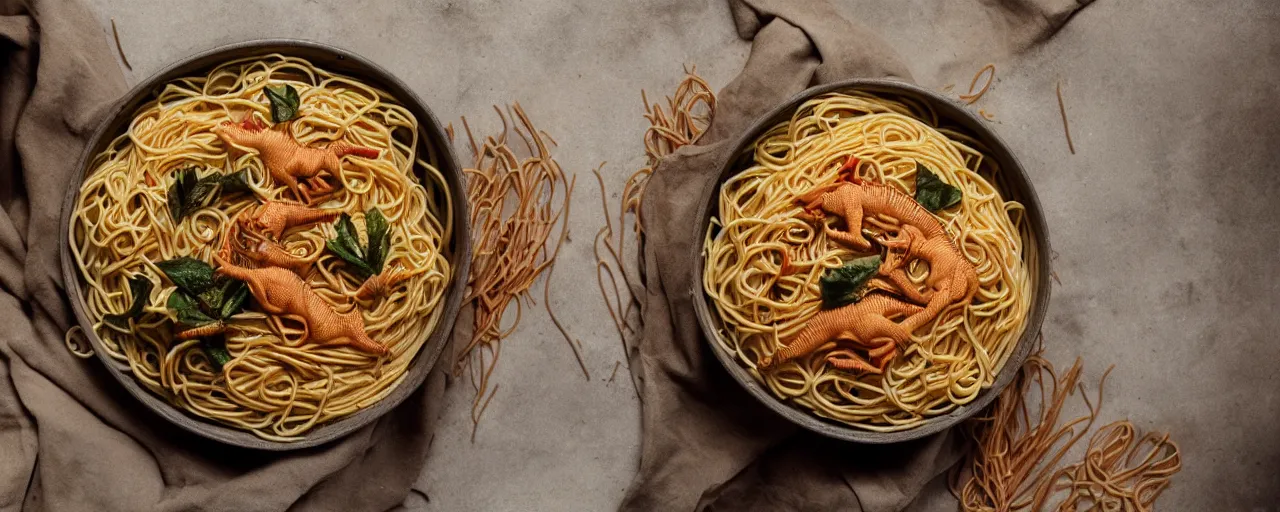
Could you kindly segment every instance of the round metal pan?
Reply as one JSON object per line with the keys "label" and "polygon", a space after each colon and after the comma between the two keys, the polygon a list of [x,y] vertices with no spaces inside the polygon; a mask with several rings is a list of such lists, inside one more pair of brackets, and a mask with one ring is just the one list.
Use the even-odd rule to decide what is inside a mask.
{"label": "round metal pan", "polygon": [[722,183],[749,165],[752,148],[756,139],[776,124],[789,120],[800,105],[813,97],[832,92],[861,91],[891,98],[904,98],[928,105],[937,115],[941,126],[953,128],[976,138],[1001,167],[995,183],[1006,200],[1015,200],[1025,205],[1025,219],[1032,237],[1024,242],[1024,259],[1029,272],[1032,301],[1024,329],[1013,352],[990,387],[981,391],[975,400],[908,430],[892,432],[874,432],[820,417],[792,405],[776,397],[715,340],[725,328],[714,310],[715,306],[702,289],[704,256],[701,242],[695,244],[693,258],[697,262],[693,290],[696,315],[711,350],[730,375],[749,393],[771,410],[803,428],[833,438],[860,443],[881,444],[904,442],[940,432],[968,418],[987,406],[1013,379],[1033,347],[1049,303],[1049,261],[1043,256],[1051,253],[1047,228],[1038,198],[1023,168],[1005,143],[980,119],[949,99],[917,86],[893,80],[873,79],[856,79],[814,87],[802,92],[756,120],[734,143],[732,151],[721,165],[718,178],[704,193],[698,215],[700,234],[699,241],[704,240],[711,217],[717,213],[717,201]]}
{"label": "round metal pan", "polygon": [[[114,105],[87,145],[78,163],[77,178],[68,183],[61,219],[61,252],[63,278],[78,324],[82,327],[98,358],[129,393],[161,417],[186,430],[207,438],[232,445],[262,450],[281,451],[313,447],[342,437],[366,425],[398,405],[420,386],[441,355],[462,301],[470,265],[470,240],[464,178],[441,124],[423,102],[405,84],[371,61],[345,50],[314,42],[281,39],[247,41],[219,47],[183,59],[140,83]],[[303,58],[320,68],[354,77],[391,94],[416,116],[420,126],[419,155],[439,168],[452,197],[453,236],[445,242],[451,246],[453,270],[452,280],[440,307],[445,308],[437,325],[411,363],[403,380],[390,394],[371,406],[350,415],[318,426],[297,441],[281,442],[266,440],[251,433],[186,413],[138,384],[128,366],[107,356],[100,339],[92,328],[81,289],[84,285],[69,247],[69,220],[90,163],[114,138],[125,131],[138,107],[155,98],[165,83],[178,78],[202,74],[227,61],[275,53]],[[425,175],[418,175],[421,183],[431,183]]]}

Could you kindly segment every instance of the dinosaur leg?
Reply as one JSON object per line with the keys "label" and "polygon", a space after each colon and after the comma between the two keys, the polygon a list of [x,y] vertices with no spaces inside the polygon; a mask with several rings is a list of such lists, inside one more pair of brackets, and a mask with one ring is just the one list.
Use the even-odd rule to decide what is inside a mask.
{"label": "dinosaur leg", "polygon": [[847,242],[859,249],[866,250],[870,250],[872,245],[870,241],[862,234],[863,217],[864,211],[861,204],[856,201],[853,201],[858,204],[845,205],[842,212],[832,212],[841,216],[846,225],[846,231],[849,236],[849,240]]}
{"label": "dinosaur leg", "polygon": [[868,355],[871,359],[873,364],[883,371],[897,354],[897,345],[896,340],[885,338],[875,340],[882,344],[868,351]]}
{"label": "dinosaur leg", "polygon": [[[861,321],[865,323],[862,328],[867,332],[866,339],[871,340],[865,343],[871,345],[879,341],[881,345],[888,343],[889,347],[899,346],[904,347],[910,340],[912,332],[902,325],[893,321],[886,317],[878,314],[865,316]],[[870,354],[875,358],[875,351]]]}
{"label": "dinosaur leg", "polygon": [[303,190],[295,177],[287,172],[273,174],[274,178],[281,182],[292,191],[299,200],[305,204],[310,204],[310,196]]}
{"label": "dinosaur leg", "polygon": [[934,291],[931,298],[924,309],[916,313],[911,315],[905,320],[901,324],[904,329],[912,332],[932,320],[953,301],[948,286],[943,289]]}
{"label": "dinosaur leg", "polygon": [[916,287],[907,277],[904,270],[900,269],[895,269],[884,276],[900,289],[902,293],[907,299],[920,304],[927,304],[931,302],[931,298],[937,294],[933,290],[927,294],[921,293]]}
{"label": "dinosaur leg", "polygon": [[180,331],[176,335],[177,340],[188,340],[222,333],[226,331],[226,325],[221,321],[218,322]]}
{"label": "dinosaur leg", "polygon": [[[850,231],[843,231],[837,230],[828,226],[824,226],[824,231],[828,237],[841,243],[863,251],[867,251],[871,249],[871,243],[861,234],[860,225],[850,227]],[[853,230],[858,228],[858,232]]]}
{"label": "dinosaur leg", "polygon": [[838,369],[855,372],[881,373],[880,369],[872,365],[851,350],[847,349],[841,349],[832,352],[828,355],[827,360],[828,364]]}
{"label": "dinosaur leg", "polygon": [[332,192],[337,188],[328,182],[323,174],[318,174],[304,181],[304,186],[308,189],[311,194],[322,196]]}

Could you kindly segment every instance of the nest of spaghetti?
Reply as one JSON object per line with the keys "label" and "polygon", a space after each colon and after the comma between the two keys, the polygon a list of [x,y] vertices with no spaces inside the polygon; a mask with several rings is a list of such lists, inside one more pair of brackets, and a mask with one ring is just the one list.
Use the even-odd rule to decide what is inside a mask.
{"label": "nest of spaghetti", "polygon": [[1032,299],[1023,243],[1030,239],[1020,202],[1005,200],[995,185],[1000,169],[977,139],[944,126],[926,102],[856,91],[822,94],[803,103],[789,119],[770,128],[738,158],[743,169],[722,184],[704,244],[703,288],[721,322],[716,341],[779,399],[818,416],[867,431],[886,432],[909,430],[974,400],[994,381],[1022,336]]}
{"label": "nest of spaghetti", "polygon": [[275,441],[297,441],[317,426],[373,405],[394,390],[442,317],[442,298],[453,277],[451,198],[414,115],[388,93],[352,77],[323,70],[302,59],[275,54],[227,62],[202,75],[172,80],[134,113],[127,129],[91,161],[70,216],[69,242],[89,318],[107,356],[127,365],[138,384],[188,413]]}

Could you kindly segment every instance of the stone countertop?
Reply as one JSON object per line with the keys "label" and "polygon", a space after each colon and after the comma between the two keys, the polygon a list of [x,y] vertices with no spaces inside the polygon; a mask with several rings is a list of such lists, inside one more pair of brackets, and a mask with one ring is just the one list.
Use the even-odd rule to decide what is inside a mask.
{"label": "stone countertop", "polygon": [[[919,84],[963,88],[982,64],[996,62],[998,78],[980,104],[1026,166],[1045,207],[1059,276],[1044,331],[1050,359],[1066,367],[1077,354],[1087,359],[1083,380],[1092,390],[1109,363],[1117,365],[1107,384],[1100,424],[1128,416],[1142,430],[1169,430],[1182,447],[1184,466],[1158,504],[1161,510],[1272,510],[1280,493],[1280,440],[1273,425],[1280,412],[1278,386],[1280,270],[1280,171],[1280,7],[1265,0],[1213,3],[1100,0],[1083,10],[1049,42],[1016,56],[996,53],[1002,29],[964,0],[855,0],[838,2],[844,15],[861,19],[880,30],[907,58]],[[370,58],[406,81],[446,123],[467,116],[477,134],[501,127],[490,106],[519,100],[535,124],[560,142],[554,154],[566,172],[578,174],[569,240],[562,249],[551,299],[569,332],[582,341],[589,383],[539,304],[505,343],[493,381],[501,386],[471,443],[471,387],[463,380],[452,386],[427,466],[406,506],[412,510],[609,510],[616,507],[639,462],[639,412],[618,338],[596,286],[591,239],[603,224],[599,190],[589,172],[601,162],[612,208],[627,177],[644,164],[641,88],[654,99],[670,93],[690,64],[717,90],[728,82],[744,64],[750,45],[737,38],[723,0],[596,0],[384,1],[364,4],[309,1],[247,2],[92,0],[106,28],[114,17],[135,83],[176,59],[220,44],[267,37],[303,38],[336,45]],[[1067,152],[1053,88],[1061,81],[1077,153]],[[921,510],[955,510],[942,486],[915,504]],[[613,382],[606,380],[618,360],[625,366]]]}

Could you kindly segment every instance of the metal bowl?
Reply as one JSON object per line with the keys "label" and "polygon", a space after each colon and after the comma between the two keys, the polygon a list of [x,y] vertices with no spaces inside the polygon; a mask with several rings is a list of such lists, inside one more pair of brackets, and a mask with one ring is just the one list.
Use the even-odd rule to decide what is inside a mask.
{"label": "metal bowl", "polygon": [[[222,46],[185,58],[138,84],[111,109],[107,118],[93,134],[78,163],[79,179],[68,184],[61,220],[61,253],[63,277],[74,313],[99,359],[127,391],[157,414],[185,430],[216,441],[248,448],[276,451],[303,449],[332,441],[363,427],[401,403],[421,385],[441,355],[461,304],[469,270],[470,250],[467,206],[463,175],[440,122],[408,86],[374,63],[348,51],[322,44],[298,40],[256,40]],[[448,243],[452,253],[453,279],[440,306],[444,308],[438,324],[411,363],[402,382],[387,396],[371,406],[349,415],[317,426],[295,442],[280,442],[267,440],[245,431],[186,413],[138,384],[128,366],[106,355],[102,342],[92,328],[81,289],[84,285],[69,246],[69,222],[83,179],[90,171],[89,164],[116,136],[124,131],[139,107],[154,98],[164,85],[173,79],[204,73],[227,61],[274,53],[304,58],[318,67],[360,79],[391,94],[419,119],[421,143],[418,152],[426,161],[433,162],[444,177],[452,198],[453,231]],[[429,183],[426,176],[418,175],[422,183]]]}
{"label": "metal bowl", "polygon": [[711,217],[717,213],[717,202],[722,183],[748,166],[754,141],[774,125],[788,120],[803,102],[827,93],[858,91],[894,98],[907,99],[931,108],[937,115],[940,125],[953,128],[976,138],[999,164],[1000,173],[994,181],[1005,199],[1019,200],[1026,208],[1025,220],[1031,235],[1024,243],[1024,260],[1029,272],[1032,301],[1024,329],[1014,350],[990,387],[981,391],[976,399],[945,414],[928,419],[920,426],[907,430],[892,432],[874,432],[820,417],[778,398],[716,341],[724,326],[714,310],[715,306],[702,288],[704,255],[701,243],[695,244],[693,260],[699,262],[695,270],[695,313],[712,352],[732,377],[749,393],[770,409],[801,427],[832,438],[870,444],[888,444],[916,439],[942,431],[968,418],[987,406],[1013,379],[1033,347],[1049,303],[1049,263],[1043,255],[1050,253],[1047,228],[1038,198],[1022,167],[1007,146],[983,121],[949,99],[917,86],[893,80],[871,79],[856,79],[814,87],[802,92],[756,120],[734,143],[733,150],[722,163],[717,181],[705,191],[699,212],[701,241],[705,239]]}

